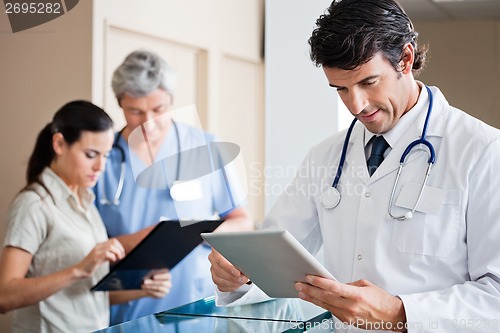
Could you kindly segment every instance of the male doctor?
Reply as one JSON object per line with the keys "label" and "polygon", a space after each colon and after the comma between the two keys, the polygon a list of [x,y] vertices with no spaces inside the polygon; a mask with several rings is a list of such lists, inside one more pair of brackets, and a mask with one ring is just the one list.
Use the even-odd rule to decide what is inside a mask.
{"label": "male doctor", "polygon": [[[280,198],[264,223],[264,228],[287,229],[314,255],[323,244],[326,267],[340,282],[314,276],[307,276],[307,283],[296,283],[298,296],[328,310],[343,323],[352,324],[345,330],[357,332],[357,328],[415,332],[449,332],[500,331],[500,325],[500,156],[500,131],[449,105],[439,89],[415,80],[413,74],[424,66],[426,50],[417,46],[417,33],[403,9],[393,0],[344,0],[333,2],[326,13],[320,17],[309,41],[313,63],[323,68],[329,85],[337,91],[346,106],[357,120],[349,138],[345,131],[335,134],[310,150],[295,180]],[[212,278],[218,288],[218,304],[257,301],[258,287],[246,285],[248,279],[213,249],[210,255]],[[341,198],[339,204],[331,187],[341,159],[344,142],[346,142],[345,161],[337,187]],[[428,140],[415,145],[405,157],[402,172],[391,198],[401,157],[411,142],[420,139]],[[432,155],[436,158],[425,183],[425,175]]]}

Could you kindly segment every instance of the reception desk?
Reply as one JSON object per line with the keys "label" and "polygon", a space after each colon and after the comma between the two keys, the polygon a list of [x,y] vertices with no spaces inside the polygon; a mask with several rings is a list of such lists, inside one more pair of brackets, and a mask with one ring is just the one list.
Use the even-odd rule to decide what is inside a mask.
{"label": "reception desk", "polygon": [[117,325],[98,331],[106,333],[148,332],[181,333],[210,333],[214,332],[229,333],[251,332],[268,333],[285,332],[289,333],[302,332],[334,332],[332,316],[329,312],[310,303],[297,299],[277,299],[265,302],[247,305],[231,307],[216,307],[214,298],[210,297],[176,308]]}

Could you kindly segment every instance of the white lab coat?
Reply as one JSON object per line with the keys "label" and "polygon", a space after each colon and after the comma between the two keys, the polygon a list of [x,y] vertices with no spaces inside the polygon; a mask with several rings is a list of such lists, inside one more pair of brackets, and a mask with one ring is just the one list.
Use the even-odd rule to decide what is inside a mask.
{"label": "white lab coat", "polygon": [[[428,127],[427,138],[435,147],[436,159],[420,204],[412,220],[394,221],[388,214],[389,199],[402,153],[411,141],[418,139],[421,135],[428,104],[428,94],[423,88],[417,106],[412,110],[415,120],[401,135],[371,179],[367,171],[364,149],[364,126],[357,122],[349,141],[347,156],[339,186],[342,196],[339,206],[331,210],[324,209],[319,200],[321,190],[332,184],[340,157],[346,131],[338,133],[311,149],[292,184],[279,199],[264,223],[264,228],[279,228],[288,230],[313,254],[324,245],[325,266],[339,281],[346,282],[366,279],[403,299],[410,332],[443,332],[500,331],[500,131],[450,106],[438,88],[432,87],[434,105]],[[401,207],[404,197],[411,209],[423,179],[429,156],[421,146],[416,146],[408,156],[396,192],[396,204],[391,211],[396,215],[402,215],[409,210]]]}

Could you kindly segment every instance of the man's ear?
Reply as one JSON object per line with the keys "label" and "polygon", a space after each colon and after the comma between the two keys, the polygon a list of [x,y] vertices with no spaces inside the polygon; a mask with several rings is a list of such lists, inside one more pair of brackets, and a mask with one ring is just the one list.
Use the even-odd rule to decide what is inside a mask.
{"label": "man's ear", "polygon": [[52,146],[54,151],[56,155],[60,155],[63,154],[64,151],[67,146],[67,144],[62,133],[58,132],[52,136]]}
{"label": "man's ear", "polygon": [[413,65],[415,58],[414,51],[414,47],[411,43],[407,43],[404,48],[402,54],[401,60],[399,64],[400,64],[401,72],[403,74],[407,74],[411,73]]}

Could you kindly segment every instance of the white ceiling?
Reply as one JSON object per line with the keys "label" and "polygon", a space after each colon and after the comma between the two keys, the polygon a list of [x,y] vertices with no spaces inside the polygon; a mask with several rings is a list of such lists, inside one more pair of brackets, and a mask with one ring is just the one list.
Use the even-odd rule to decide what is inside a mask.
{"label": "white ceiling", "polygon": [[413,20],[483,20],[500,19],[500,0],[397,0],[402,5],[409,17]]}

